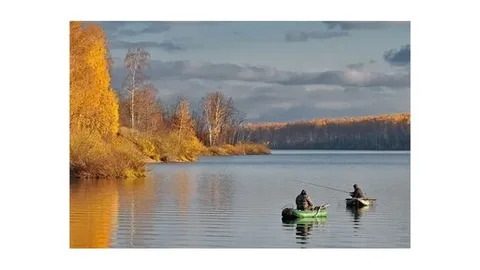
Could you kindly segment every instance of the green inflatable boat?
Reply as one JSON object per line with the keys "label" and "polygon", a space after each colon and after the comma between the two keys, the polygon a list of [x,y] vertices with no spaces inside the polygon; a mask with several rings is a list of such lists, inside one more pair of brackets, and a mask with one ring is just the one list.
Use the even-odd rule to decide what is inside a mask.
{"label": "green inflatable boat", "polygon": [[282,211],[282,218],[285,219],[309,218],[314,218],[327,217],[328,210],[327,212],[327,210],[328,204],[323,204],[325,205],[318,206],[313,210],[299,210],[291,208],[284,208]]}
{"label": "green inflatable boat", "polygon": [[305,211],[294,209],[293,211],[293,215],[298,218],[309,218],[326,217],[327,215],[327,209],[318,210],[303,210]]}

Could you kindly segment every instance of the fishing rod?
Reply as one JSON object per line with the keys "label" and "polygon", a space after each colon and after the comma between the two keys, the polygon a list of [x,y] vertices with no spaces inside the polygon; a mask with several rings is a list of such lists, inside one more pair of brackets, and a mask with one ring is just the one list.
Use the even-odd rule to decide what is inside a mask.
{"label": "fishing rod", "polygon": [[315,186],[321,187],[333,190],[339,191],[350,194],[350,192],[348,191],[338,189],[325,186],[317,184],[315,184],[303,181],[293,180],[292,181],[308,184]]}

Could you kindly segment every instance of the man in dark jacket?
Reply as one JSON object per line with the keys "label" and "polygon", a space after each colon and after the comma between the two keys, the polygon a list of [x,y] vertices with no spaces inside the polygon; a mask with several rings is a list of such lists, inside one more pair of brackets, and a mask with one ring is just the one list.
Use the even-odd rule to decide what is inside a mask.
{"label": "man in dark jacket", "polygon": [[354,184],[353,187],[354,187],[354,191],[349,193],[351,194],[350,195],[354,198],[363,198],[365,197],[364,194],[360,188],[359,188],[357,184]]}
{"label": "man in dark jacket", "polygon": [[314,205],[313,203],[307,194],[305,190],[302,190],[300,194],[296,197],[296,201],[297,209],[300,210],[312,210]]}

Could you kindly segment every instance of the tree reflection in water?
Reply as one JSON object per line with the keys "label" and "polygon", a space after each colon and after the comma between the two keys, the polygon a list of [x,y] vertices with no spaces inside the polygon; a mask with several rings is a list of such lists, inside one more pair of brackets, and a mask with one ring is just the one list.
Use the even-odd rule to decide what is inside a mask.
{"label": "tree reflection in water", "polygon": [[191,179],[190,175],[184,171],[180,171],[182,172],[177,172],[174,176],[173,182],[174,188],[174,193],[176,198],[177,208],[179,212],[179,215],[184,216],[188,216],[188,211],[190,204],[190,200],[192,195],[195,191],[195,183]]}
{"label": "tree reflection in water", "polygon": [[106,248],[110,246],[110,240],[117,223],[118,210],[119,206],[118,202],[119,198],[117,180],[112,180],[103,179],[101,180],[73,180],[70,184],[70,248]]}
{"label": "tree reflection in water", "polygon": [[234,191],[233,190],[233,180],[231,174],[217,173],[205,173],[200,176],[200,181],[199,194],[206,194],[200,199],[203,207],[213,208],[213,210],[223,210],[219,212],[227,214],[227,210],[231,210]]}

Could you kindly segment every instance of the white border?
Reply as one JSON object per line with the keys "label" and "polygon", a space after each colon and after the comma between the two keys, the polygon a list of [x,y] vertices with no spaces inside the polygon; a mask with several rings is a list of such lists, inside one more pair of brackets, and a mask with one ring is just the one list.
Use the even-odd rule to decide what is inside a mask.
{"label": "white border", "polygon": [[[462,269],[473,263],[473,252],[478,249],[473,241],[477,225],[475,221],[476,211],[467,206],[476,206],[478,193],[478,128],[479,102],[477,98],[479,69],[476,18],[478,9],[466,1],[456,1],[448,4],[425,1],[292,1],[280,5],[279,1],[138,1],[96,1],[87,0],[78,2],[34,1],[10,2],[2,7],[2,87],[2,103],[0,110],[2,117],[1,143],[2,159],[2,199],[3,264],[13,266],[6,268],[103,269],[187,268],[209,267],[213,269],[286,268],[301,267],[294,258],[311,258],[321,260],[322,264],[307,266],[317,268],[349,269],[357,266],[370,269],[403,269],[417,267],[455,267]],[[411,106],[412,110],[411,249],[341,249],[292,250],[288,249],[218,249],[210,250],[160,249],[142,250],[115,249],[105,250],[69,250],[68,163],[68,25],[69,20],[411,20],[412,68]]]}

